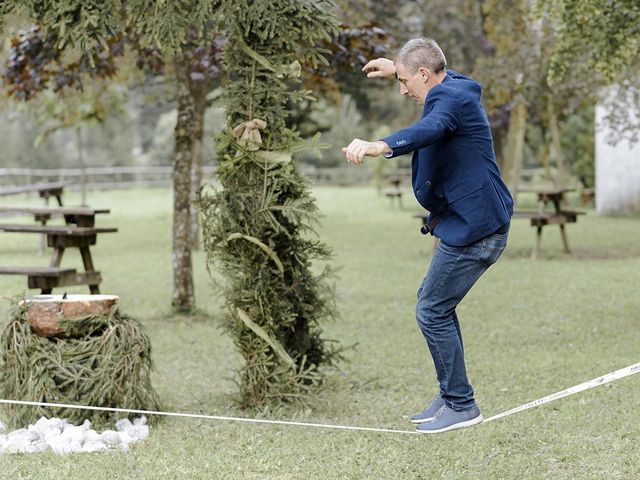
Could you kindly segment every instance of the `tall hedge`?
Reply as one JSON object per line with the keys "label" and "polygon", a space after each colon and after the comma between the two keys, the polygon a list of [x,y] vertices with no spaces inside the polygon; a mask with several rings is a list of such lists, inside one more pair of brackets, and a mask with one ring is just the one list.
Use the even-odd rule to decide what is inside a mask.
{"label": "tall hedge", "polygon": [[224,96],[228,127],[221,136],[218,151],[220,189],[203,189],[198,202],[203,216],[203,237],[212,276],[223,289],[225,304],[225,325],[244,361],[240,376],[241,400],[246,407],[261,408],[304,396],[322,380],[321,365],[330,365],[337,359],[337,349],[321,337],[321,323],[335,316],[334,297],[330,282],[329,248],[317,239],[314,229],[319,215],[307,182],[300,174],[292,155],[305,146],[297,132],[286,125],[290,104],[310,95],[298,88],[301,64],[317,65],[326,61],[317,44],[335,32],[332,2],[323,0],[230,0],[222,2],[221,14],[227,39],[223,53],[223,66],[227,79]]}

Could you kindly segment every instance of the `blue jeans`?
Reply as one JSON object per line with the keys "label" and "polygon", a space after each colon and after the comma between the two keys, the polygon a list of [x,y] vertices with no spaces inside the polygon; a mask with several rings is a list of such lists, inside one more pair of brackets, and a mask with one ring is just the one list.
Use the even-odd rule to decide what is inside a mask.
{"label": "blue jeans", "polygon": [[455,410],[467,410],[475,405],[473,390],[467,378],[460,325],[456,313],[456,307],[479,278],[492,264],[496,262],[506,247],[508,232],[503,234],[495,233],[470,245],[462,247],[451,246],[441,241],[434,253],[429,269],[418,291],[418,299],[416,309],[417,322],[425,338],[432,356],[440,388],[440,394],[448,405]]}

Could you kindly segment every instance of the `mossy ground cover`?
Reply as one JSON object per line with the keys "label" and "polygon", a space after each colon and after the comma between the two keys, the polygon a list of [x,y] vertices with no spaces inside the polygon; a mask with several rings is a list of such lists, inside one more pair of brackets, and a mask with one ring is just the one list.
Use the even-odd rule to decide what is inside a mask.
{"label": "mossy ground cover", "polygon": [[[433,436],[407,436],[168,418],[152,429],[150,438],[129,453],[58,455],[0,456],[0,477],[10,479],[178,479],[277,479],[625,479],[640,479],[639,435],[640,377],[634,376],[472,429]],[[540,260],[529,260],[534,232],[526,220],[514,220],[509,245],[503,257],[479,282],[459,308],[469,373],[485,417],[640,361],[640,217],[604,218],[591,211],[567,228],[574,255],[564,256],[557,227],[545,227]],[[309,409],[286,408],[270,415],[280,419],[402,429],[411,428],[406,418],[424,405],[437,388],[430,358],[413,318],[415,292],[430,258],[431,240],[419,234],[413,207],[397,208],[370,188],[322,188],[313,190],[324,216],[320,237],[335,249],[334,265],[341,267],[336,285],[341,319],[325,327],[325,336],[356,347],[345,353],[349,361],[330,373],[328,383]],[[171,315],[171,192],[164,190],[134,190],[90,194],[91,206],[112,208],[112,214],[98,217],[98,225],[115,225],[120,232],[101,236],[93,250],[94,262],[103,275],[102,293],[119,294],[122,310],[140,320],[151,337],[156,372],[151,377],[165,407],[175,411],[244,416],[233,400],[238,390],[232,379],[242,360],[218,324],[220,300],[208,278],[202,251],[193,257],[199,313],[191,318]],[[0,234],[0,264],[47,265],[49,256],[39,256],[37,235]],[[26,278],[0,275],[1,295],[25,293]],[[62,265],[82,265],[78,254],[67,252]],[[76,204],[79,199],[70,192],[65,203]],[[86,293],[84,288],[69,288],[69,293]],[[2,203],[22,203],[28,200],[13,198]]]}

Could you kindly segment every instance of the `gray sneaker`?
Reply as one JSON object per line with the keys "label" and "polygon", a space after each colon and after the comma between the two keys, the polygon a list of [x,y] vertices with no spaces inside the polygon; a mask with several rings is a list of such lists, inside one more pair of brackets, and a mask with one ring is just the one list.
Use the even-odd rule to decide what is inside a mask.
{"label": "gray sneaker", "polygon": [[433,420],[440,409],[445,406],[445,402],[443,398],[439,395],[434,396],[429,405],[423,411],[416,414],[411,417],[411,422],[415,424],[420,424],[425,422],[429,422]]}
{"label": "gray sneaker", "polygon": [[482,415],[478,407],[474,405],[472,408],[462,411],[456,411],[446,405],[437,412],[437,414],[433,420],[425,423],[422,423],[415,428],[418,433],[438,433],[461,428],[467,427],[481,423],[483,419]]}

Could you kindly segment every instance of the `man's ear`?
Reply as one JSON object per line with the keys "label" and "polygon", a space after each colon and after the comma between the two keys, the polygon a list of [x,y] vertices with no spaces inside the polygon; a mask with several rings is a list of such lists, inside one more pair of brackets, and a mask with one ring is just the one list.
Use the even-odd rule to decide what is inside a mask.
{"label": "man's ear", "polygon": [[431,73],[429,69],[425,67],[419,67],[418,71],[425,82],[426,82],[429,80]]}

